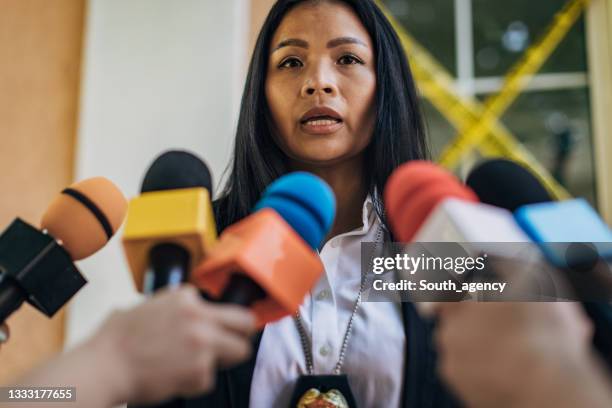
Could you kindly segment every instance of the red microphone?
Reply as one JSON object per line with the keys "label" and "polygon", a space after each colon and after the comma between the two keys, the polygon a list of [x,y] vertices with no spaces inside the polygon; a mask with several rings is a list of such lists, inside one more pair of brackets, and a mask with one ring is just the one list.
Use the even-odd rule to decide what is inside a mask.
{"label": "red microphone", "polygon": [[431,162],[421,161],[412,161],[398,168],[389,179],[384,192],[385,203],[390,224],[395,235],[403,242],[411,242],[417,233],[437,206],[451,198],[473,203],[478,202],[478,198],[472,190],[465,186],[451,174]]}
{"label": "red microphone", "polygon": [[[407,243],[459,243],[461,247],[440,245],[413,245],[405,248],[406,253],[414,257],[421,256],[424,251],[435,257],[445,258],[449,256],[449,252],[459,249],[466,255],[477,257],[484,252],[491,255],[503,258],[516,258],[516,247],[508,245],[486,245],[482,243],[517,242],[530,242],[528,238],[515,222],[512,213],[504,209],[480,203],[475,193],[452,174],[430,162],[412,161],[398,168],[391,176],[385,188],[384,194],[387,213],[391,228],[398,240]],[[444,281],[450,278],[461,281],[461,274],[429,273],[430,280]],[[447,293],[426,292],[426,298],[429,302],[449,299]],[[430,314],[433,310],[433,303],[421,302],[418,308],[423,314]],[[415,280],[415,275],[399,275],[403,278]],[[423,293],[414,293],[415,298]],[[421,298],[412,300],[425,300]]]}

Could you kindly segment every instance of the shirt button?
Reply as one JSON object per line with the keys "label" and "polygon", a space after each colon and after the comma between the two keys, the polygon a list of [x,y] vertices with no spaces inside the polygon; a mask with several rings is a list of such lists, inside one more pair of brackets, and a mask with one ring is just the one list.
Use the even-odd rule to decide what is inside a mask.
{"label": "shirt button", "polygon": [[329,291],[324,289],[325,290],[322,290],[317,294],[316,299],[320,301],[327,299],[329,296]]}
{"label": "shirt button", "polygon": [[330,354],[331,350],[329,346],[327,345],[323,345],[319,350],[320,355],[324,357],[328,356]]}
{"label": "shirt button", "polygon": [[340,244],[340,239],[338,238],[336,238],[331,241],[331,247],[333,248],[337,248]]}

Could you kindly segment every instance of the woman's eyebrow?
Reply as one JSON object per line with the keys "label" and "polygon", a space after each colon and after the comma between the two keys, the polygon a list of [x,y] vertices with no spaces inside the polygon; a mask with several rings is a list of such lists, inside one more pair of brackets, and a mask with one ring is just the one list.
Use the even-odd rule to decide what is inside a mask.
{"label": "woman's eyebrow", "polygon": [[327,48],[333,48],[341,45],[348,44],[356,44],[361,45],[365,47],[367,47],[367,45],[361,40],[355,37],[340,37],[330,40],[327,44]]}
{"label": "woman's eyebrow", "polygon": [[284,47],[290,46],[294,46],[308,49],[309,45],[306,41],[299,39],[290,38],[282,41],[271,51],[274,52]]}
{"label": "woman's eyebrow", "polygon": [[[367,47],[365,42],[355,37],[340,37],[330,40],[327,44],[327,48],[333,48],[341,45],[348,44],[356,44],[361,45]],[[272,53],[282,48],[289,46],[293,46],[308,49],[309,45],[307,41],[299,39],[294,38],[290,38],[279,42],[277,46],[273,48]]]}

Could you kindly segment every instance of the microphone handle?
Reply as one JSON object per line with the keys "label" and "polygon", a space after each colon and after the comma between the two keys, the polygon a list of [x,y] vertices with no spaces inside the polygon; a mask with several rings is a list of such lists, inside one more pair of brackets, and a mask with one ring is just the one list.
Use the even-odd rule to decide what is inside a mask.
{"label": "microphone handle", "polygon": [[[167,287],[175,287],[183,283],[188,281],[190,257],[189,252],[183,247],[175,244],[165,243],[153,247],[150,252],[150,269],[148,273],[151,281],[145,284],[145,293],[150,294]],[[158,404],[144,406],[130,405],[127,408],[183,408],[187,402],[181,398],[175,398]]]}
{"label": "microphone handle", "polygon": [[175,244],[167,243],[157,245],[150,250],[150,267],[147,278],[151,280],[145,283],[145,293],[150,294],[166,287],[176,287],[183,283],[188,281],[189,273],[190,256],[188,251],[183,247]]}
{"label": "microphone handle", "polygon": [[244,274],[234,273],[231,277],[226,289],[219,300],[222,303],[230,303],[246,307],[251,306],[256,301],[266,297],[265,291],[255,282]]}
{"label": "microphone handle", "polygon": [[0,324],[5,322],[5,320],[21,306],[27,298],[26,294],[15,281],[0,273]]}

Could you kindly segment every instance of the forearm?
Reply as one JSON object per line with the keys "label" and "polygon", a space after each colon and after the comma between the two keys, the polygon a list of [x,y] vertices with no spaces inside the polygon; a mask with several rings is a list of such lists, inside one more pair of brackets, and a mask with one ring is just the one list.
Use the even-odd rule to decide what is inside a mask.
{"label": "forearm", "polygon": [[[95,338],[54,359],[17,382],[19,387],[75,387],[76,401],[70,403],[70,408],[108,408],[125,401],[128,397],[128,387],[125,370],[113,360],[115,353],[106,339],[100,340]],[[37,402],[30,405],[37,408],[57,407],[57,402],[43,403]],[[24,403],[17,403],[14,408],[25,408]]]}
{"label": "forearm", "polygon": [[553,406],[559,408],[572,408],[578,406],[592,408],[606,408],[612,406],[612,379],[595,357],[589,355],[582,359],[571,361],[567,361],[563,364],[550,365],[537,375],[541,379],[532,381],[533,387],[527,391],[520,407],[531,408],[547,406]]}

